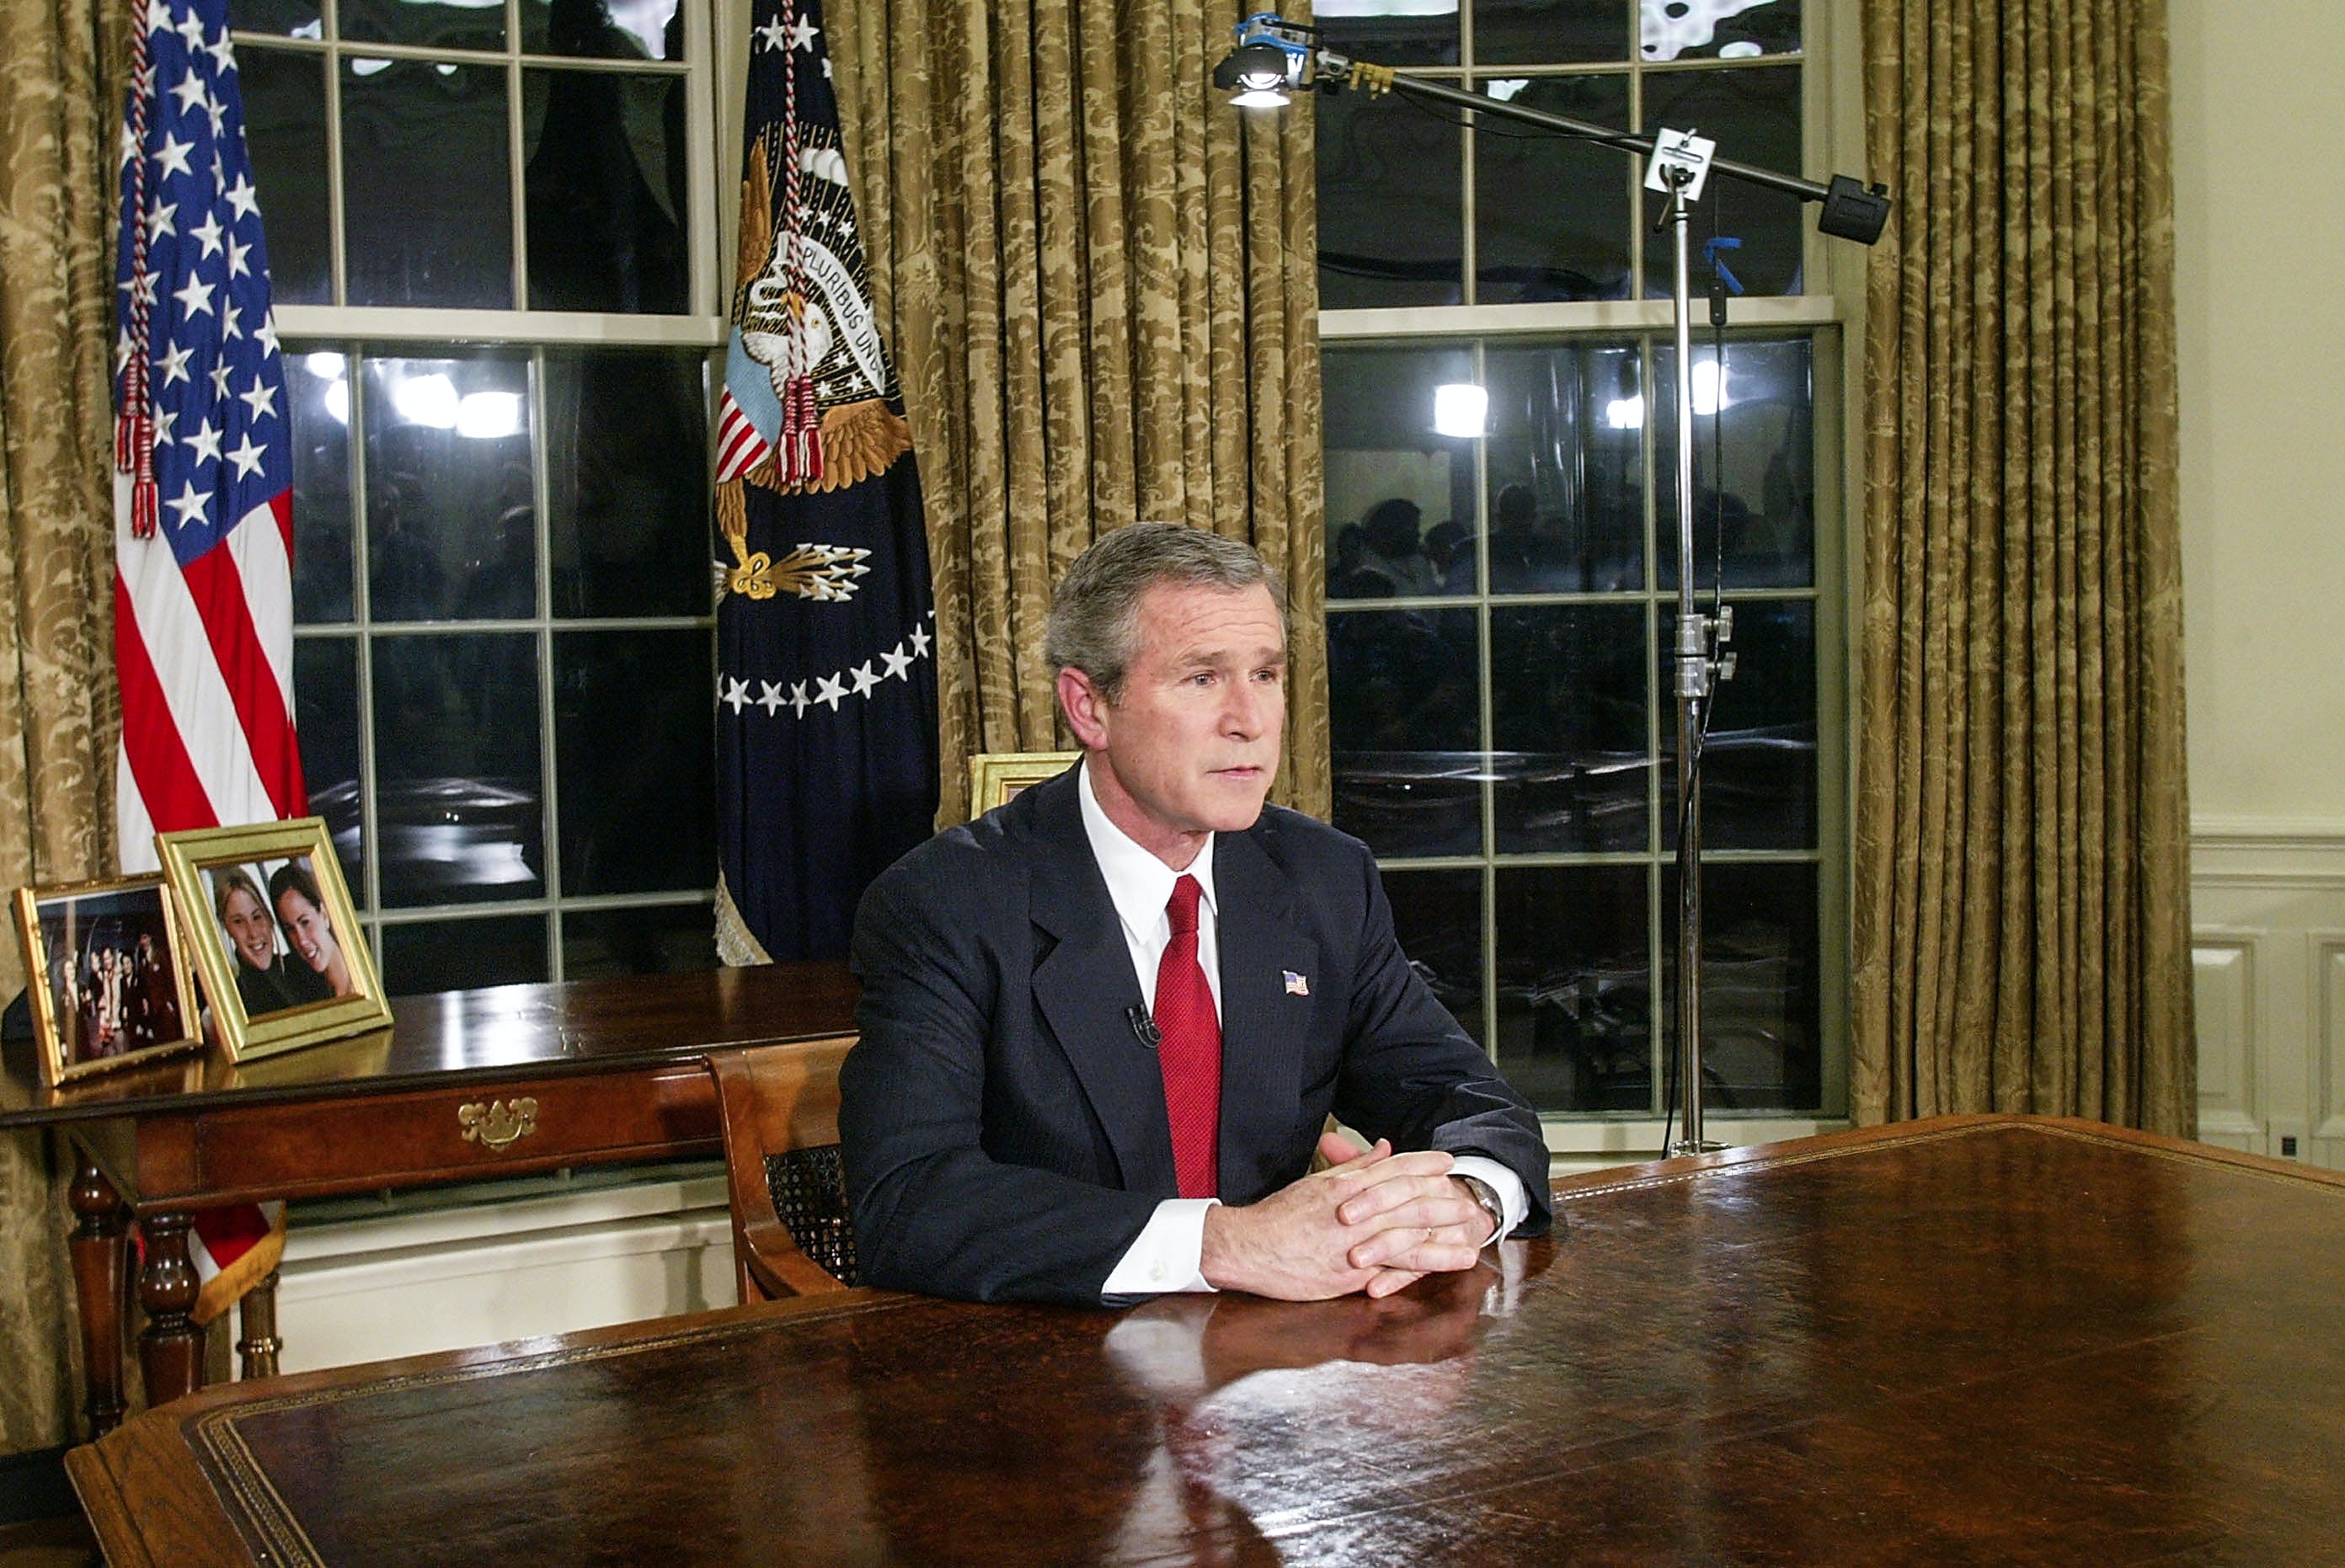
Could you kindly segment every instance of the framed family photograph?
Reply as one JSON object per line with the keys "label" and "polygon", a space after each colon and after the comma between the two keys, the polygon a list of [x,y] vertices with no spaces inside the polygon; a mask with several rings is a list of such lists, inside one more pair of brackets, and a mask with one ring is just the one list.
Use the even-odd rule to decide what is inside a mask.
{"label": "framed family photograph", "polygon": [[390,1023],[390,1012],[323,821],[314,818],[157,835],[165,875],[187,914],[191,950],[224,1047],[239,1061],[350,1036]]}
{"label": "framed family photograph", "polygon": [[15,915],[25,954],[28,994],[41,1077],[47,1087],[202,1046],[195,985],[172,895],[159,875],[47,887],[24,887],[15,892]]}

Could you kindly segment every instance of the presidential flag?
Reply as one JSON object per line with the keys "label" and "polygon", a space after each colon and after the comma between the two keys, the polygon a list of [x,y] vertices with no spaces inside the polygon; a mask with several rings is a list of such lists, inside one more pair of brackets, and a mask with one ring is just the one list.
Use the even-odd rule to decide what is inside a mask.
{"label": "presidential flag", "polygon": [[718,946],[727,963],[845,956],[858,899],[877,873],[930,833],[938,792],[934,616],[918,477],[896,379],[877,329],[844,157],[819,5],[809,0],[756,0],[747,80],[740,244],[717,431],[719,830]]}
{"label": "presidential flag", "polygon": [[[123,724],[117,774],[120,859],[126,873],[156,867],[155,833],[300,816],[306,807],[292,695],[290,450],[281,360],[270,312],[266,249],[245,135],[225,0],[146,0],[124,123],[117,273],[116,652]],[[249,1208],[198,1216],[198,1321],[206,1320],[276,1266],[282,1219]]]}

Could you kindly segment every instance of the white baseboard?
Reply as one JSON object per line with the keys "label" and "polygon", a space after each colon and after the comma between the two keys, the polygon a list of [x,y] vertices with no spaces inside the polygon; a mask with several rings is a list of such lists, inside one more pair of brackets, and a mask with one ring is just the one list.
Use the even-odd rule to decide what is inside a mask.
{"label": "white baseboard", "polygon": [[290,1229],[278,1291],[282,1371],[291,1372],[541,1336],[729,1305],[735,1300],[730,1225],[721,1178],[641,1184]]}

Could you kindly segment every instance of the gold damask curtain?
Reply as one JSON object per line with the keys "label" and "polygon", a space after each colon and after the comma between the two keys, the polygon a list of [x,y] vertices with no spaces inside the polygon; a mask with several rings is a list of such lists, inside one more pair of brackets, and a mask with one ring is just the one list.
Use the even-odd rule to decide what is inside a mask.
{"label": "gold damask curtain", "polygon": [[1868,472],[1855,902],[1853,1114],[1865,1123],[1944,1112],[2009,1110],[2074,1114],[2188,1136],[2197,1122],[2190,986],[2166,7],[2162,0],[1870,0],[1863,15],[1870,165],[1903,204],[1872,265],[1867,331]]}
{"label": "gold damask curtain", "polygon": [[[112,676],[109,349],[112,292],[109,262],[112,124],[120,108],[131,7],[101,0],[25,0],[0,7],[0,889],[99,875],[113,867],[111,764],[117,724]],[[74,1319],[64,1270],[65,1171],[40,1135],[0,1134],[0,1452],[61,1443],[71,1432]],[[23,985],[21,949],[13,934],[0,936],[0,996]]]}
{"label": "gold damask curtain", "polygon": [[1185,522],[1250,541],[1285,575],[1294,602],[1293,693],[1280,798],[1324,816],[1330,802],[1322,588],[1320,390],[1315,315],[1315,225],[1309,110],[1241,116],[1208,82],[1244,6],[1224,0],[1115,6],[1067,0],[836,0],[827,10],[836,78],[882,327],[897,357],[921,471],[937,596],[945,822],[963,816],[968,754],[1061,746],[1041,637],[1052,582],[1098,534],[1143,518]]}

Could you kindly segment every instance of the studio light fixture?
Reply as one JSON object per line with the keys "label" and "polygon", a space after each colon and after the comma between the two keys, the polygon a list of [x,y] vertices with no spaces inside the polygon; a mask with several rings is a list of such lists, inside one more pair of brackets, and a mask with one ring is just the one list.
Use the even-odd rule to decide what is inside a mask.
{"label": "studio light fixture", "polygon": [[1453,438],[1479,438],[1487,433],[1487,392],[1483,387],[1470,383],[1449,383],[1435,387],[1434,427],[1438,435]]}

